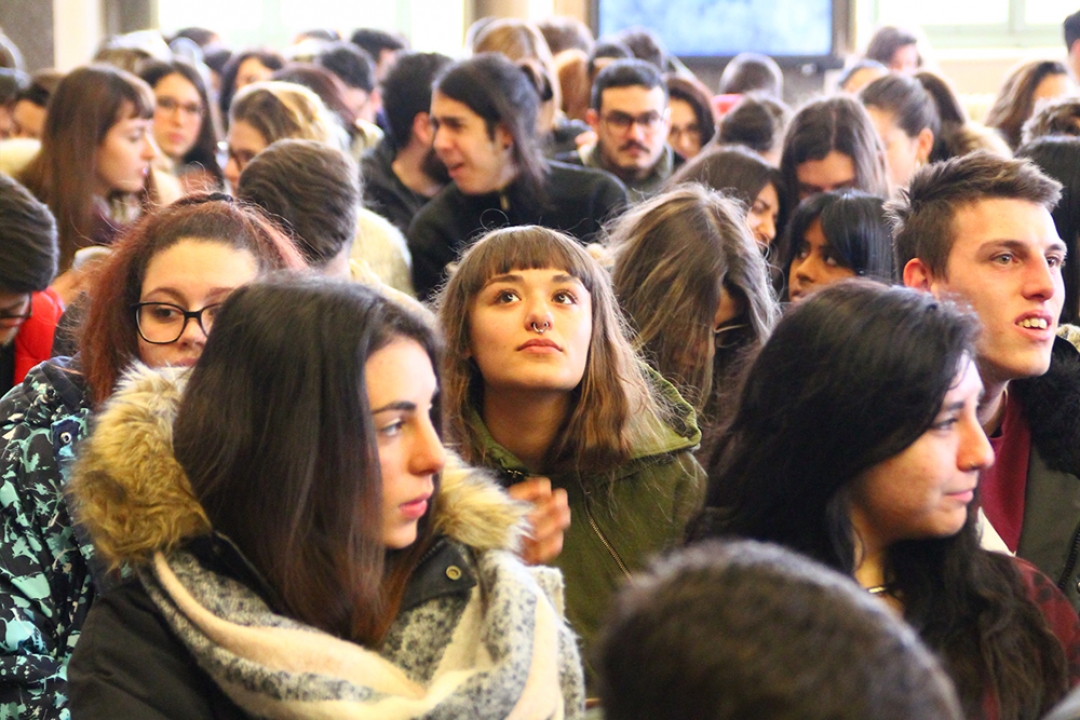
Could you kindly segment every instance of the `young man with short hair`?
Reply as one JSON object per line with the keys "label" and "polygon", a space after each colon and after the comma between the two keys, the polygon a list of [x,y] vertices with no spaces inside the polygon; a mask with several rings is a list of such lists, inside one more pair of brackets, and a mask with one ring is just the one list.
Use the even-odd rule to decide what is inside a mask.
{"label": "young man with short hair", "polygon": [[906,199],[889,205],[895,221],[895,249],[904,284],[969,304],[983,324],[975,358],[985,389],[979,416],[995,450],[995,464],[981,475],[981,508],[993,529],[1009,549],[1050,575],[1076,607],[1080,605],[1080,353],[1056,334],[1064,297],[1062,269],[1067,247],[1058,236],[1050,212],[1060,197],[1060,186],[1026,160],[1007,160],[985,153],[975,153],[921,169],[912,180]]}
{"label": "young man with short hair", "polygon": [[574,163],[610,172],[625,184],[633,200],[641,200],[655,195],[681,162],[667,142],[670,126],[667,85],[659,71],[651,64],[641,60],[615,60],[597,74],[592,90],[591,106],[585,119],[596,134],[596,143],[557,157],[561,161]]}

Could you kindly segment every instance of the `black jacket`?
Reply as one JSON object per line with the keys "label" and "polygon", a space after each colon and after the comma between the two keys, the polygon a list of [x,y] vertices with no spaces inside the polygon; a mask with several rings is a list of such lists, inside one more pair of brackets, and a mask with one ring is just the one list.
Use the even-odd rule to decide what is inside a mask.
{"label": "black jacket", "polygon": [[519,183],[512,183],[500,192],[477,195],[465,195],[452,183],[426,205],[412,222],[406,235],[412,256],[414,286],[421,300],[430,297],[443,281],[446,265],[455,260],[463,249],[480,234],[503,227],[534,224],[563,231],[585,242],[592,241],[607,221],[623,209],[627,201],[626,188],[614,177],[604,172],[551,162],[545,183],[546,203],[539,203],[536,198],[528,197]]}
{"label": "black jacket", "polygon": [[[69,666],[70,706],[74,718],[138,718],[142,720],[168,720],[181,717],[191,720],[240,720],[250,718],[198,665],[184,644],[178,639],[138,579],[133,578],[97,598]],[[441,595],[468,593],[476,583],[469,565],[454,544],[439,538],[411,577],[401,607],[402,612]],[[233,544],[218,534],[193,539],[186,547],[204,567],[255,590],[274,611],[283,612],[281,603],[272,589]],[[448,578],[447,569],[455,565],[462,574],[455,581]]]}
{"label": "black jacket", "polygon": [[384,138],[376,147],[364,154],[361,163],[361,169],[364,203],[369,209],[386,218],[404,233],[415,216],[430,199],[404,185],[394,172],[392,166],[395,156],[395,150],[389,139]]}
{"label": "black jacket", "polygon": [[1049,371],[1040,377],[1011,381],[1009,389],[1019,401],[1031,433],[1031,445],[1022,529],[1017,554],[1033,564],[1053,579],[1075,607],[1080,611],[1080,354],[1068,341],[1055,339]]}

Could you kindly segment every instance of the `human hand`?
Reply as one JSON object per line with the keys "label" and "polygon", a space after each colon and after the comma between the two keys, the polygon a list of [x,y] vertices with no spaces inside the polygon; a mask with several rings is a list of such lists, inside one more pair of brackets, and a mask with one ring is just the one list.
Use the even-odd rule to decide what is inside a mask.
{"label": "human hand", "polygon": [[521,551],[521,557],[527,564],[539,564],[548,562],[558,556],[563,548],[564,531],[570,527],[571,518],[567,493],[563,488],[552,489],[550,479],[542,477],[535,477],[510,486],[507,490],[512,498],[532,504],[533,508],[527,515],[531,533],[524,538]]}

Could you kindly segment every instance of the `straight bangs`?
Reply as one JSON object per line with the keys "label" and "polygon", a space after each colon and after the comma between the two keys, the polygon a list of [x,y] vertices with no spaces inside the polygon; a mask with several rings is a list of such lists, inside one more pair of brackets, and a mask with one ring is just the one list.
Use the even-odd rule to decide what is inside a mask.
{"label": "straight bangs", "polygon": [[594,294],[597,282],[594,266],[586,251],[574,240],[558,232],[537,226],[521,226],[495,231],[486,237],[484,243],[479,243],[465,253],[459,270],[462,274],[459,286],[470,302],[493,277],[520,270],[558,269],[578,279],[590,293]]}
{"label": "straight bangs", "polygon": [[135,119],[152,120],[155,112],[156,100],[152,90],[149,85],[141,81],[127,83],[122,92],[125,102],[122,102],[117,114],[116,122],[127,119]]}

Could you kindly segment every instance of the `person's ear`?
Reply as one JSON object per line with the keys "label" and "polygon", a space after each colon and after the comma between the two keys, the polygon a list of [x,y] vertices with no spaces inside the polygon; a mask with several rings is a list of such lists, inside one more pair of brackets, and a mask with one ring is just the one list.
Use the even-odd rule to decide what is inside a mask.
{"label": "person's ear", "polygon": [[416,114],[413,119],[412,128],[413,135],[425,146],[431,146],[434,138],[434,134],[429,113],[423,111]]}
{"label": "person's ear", "polygon": [[599,123],[599,117],[597,112],[594,108],[589,108],[586,113],[586,117],[585,118],[586,122],[594,132],[597,132]]}
{"label": "person's ear", "polygon": [[505,151],[510,149],[514,143],[513,136],[507,128],[502,123],[498,123],[495,128],[495,142]]}
{"label": "person's ear", "polygon": [[916,138],[917,148],[917,159],[921,165],[928,162],[934,143],[934,132],[929,128],[923,128]]}
{"label": "person's ear", "polygon": [[928,266],[921,260],[917,258],[913,258],[904,266],[902,274],[903,284],[907,287],[927,292],[931,292],[932,286],[933,278]]}

